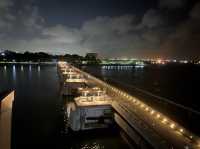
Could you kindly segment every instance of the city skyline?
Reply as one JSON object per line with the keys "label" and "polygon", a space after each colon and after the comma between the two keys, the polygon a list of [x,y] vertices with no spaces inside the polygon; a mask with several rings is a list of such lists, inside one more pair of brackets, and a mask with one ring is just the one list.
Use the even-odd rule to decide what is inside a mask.
{"label": "city skyline", "polygon": [[200,46],[199,39],[200,31],[199,27],[200,23],[200,3],[196,0],[153,0],[149,1],[145,0],[128,0],[124,1],[120,0],[100,0],[102,1],[95,0],[77,1],[79,0],[69,1],[60,0],[58,1],[53,0],[49,1],[45,0],[41,1],[37,0],[0,0],[0,49],[5,49],[22,52],[28,51],[31,52],[39,52],[41,51],[53,54],[75,54],[84,55],[89,52],[95,52],[104,57],[119,57],[153,58],[158,57],[165,58],[179,58],[185,59],[194,58],[200,55]]}

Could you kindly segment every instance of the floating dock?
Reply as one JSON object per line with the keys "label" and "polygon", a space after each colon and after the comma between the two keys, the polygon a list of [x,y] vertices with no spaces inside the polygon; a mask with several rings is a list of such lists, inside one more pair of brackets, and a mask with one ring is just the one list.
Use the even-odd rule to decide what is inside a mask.
{"label": "floating dock", "polygon": [[[83,130],[96,128],[93,122],[97,123],[102,122],[99,117],[104,117],[104,122],[106,122],[105,116],[103,115],[104,111],[110,110],[111,109],[114,114],[114,120],[126,133],[136,144],[139,148],[144,149],[154,148],[157,149],[200,149],[200,138],[196,135],[189,131],[179,124],[162,113],[150,106],[145,103],[141,100],[101,80],[65,62],[58,62],[58,71],[60,77],[64,74],[59,69],[70,68],[84,79],[85,87],[74,86],[74,91],[73,93],[75,97],[74,102],[67,111],[71,112],[70,114],[71,128],[76,131],[79,130]],[[102,92],[110,100],[105,100],[105,102],[101,96]],[[98,88],[102,88],[97,92],[93,92],[93,87]],[[68,81],[68,83],[66,79],[62,80],[67,84],[74,81]],[[71,88],[72,84],[66,87]],[[89,89],[87,92],[87,87]]]}
{"label": "floating dock", "polygon": [[96,88],[79,88],[78,92],[79,96],[74,99],[74,104],[67,107],[68,108],[69,116],[69,124],[72,130],[76,131],[100,128],[105,128],[110,126],[113,122],[113,113],[111,105],[111,98],[105,94],[106,93],[101,90]]}

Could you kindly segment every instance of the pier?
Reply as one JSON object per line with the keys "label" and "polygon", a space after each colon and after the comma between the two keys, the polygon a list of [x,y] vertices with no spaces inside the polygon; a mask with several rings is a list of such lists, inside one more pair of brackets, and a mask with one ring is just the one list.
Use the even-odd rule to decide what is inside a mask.
{"label": "pier", "polygon": [[[92,88],[97,87],[104,91],[105,96],[109,97],[109,103],[107,99],[103,103],[112,107],[113,113],[113,119],[135,143],[138,147],[143,149],[147,148],[164,149],[196,149],[200,148],[200,141],[199,137],[189,131],[176,122],[171,119],[162,113],[145,103],[141,100],[101,80],[65,62],[58,62],[58,71],[62,86],[63,86],[63,95],[76,95],[75,101],[76,105],[75,106],[79,105],[78,99],[82,98],[82,95],[79,94],[79,90],[82,88]],[[95,98],[91,100],[86,100],[87,104],[82,104],[81,107],[89,108],[88,105],[89,104],[96,108],[101,105],[97,102]],[[88,99],[94,95],[84,95]],[[74,73],[72,78],[70,73]],[[88,91],[89,94],[92,91]],[[98,117],[100,115],[95,115]],[[70,90],[73,89],[73,92]]]}
{"label": "pier", "polygon": [[12,120],[12,106],[14,98],[14,91],[13,91],[9,93],[7,92],[0,94],[0,148],[5,149],[10,149],[11,147],[11,136]]}

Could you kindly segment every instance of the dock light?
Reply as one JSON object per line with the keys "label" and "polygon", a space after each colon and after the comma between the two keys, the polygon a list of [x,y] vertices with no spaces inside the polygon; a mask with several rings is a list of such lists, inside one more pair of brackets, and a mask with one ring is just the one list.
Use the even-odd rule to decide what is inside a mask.
{"label": "dock light", "polygon": [[167,119],[165,117],[162,121],[162,123],[166,123],[167,121]]}
{"label": "dock light", "polygon": [[160,118],[160,114],[158,114],[157,113],[156,118]]}
{"label": "dock light", "polygon": [[140,107],[143,108],[144,106],[144,104],[141,104]]}
{"label": "dock light", "polygon": [[170,128],[174,129],[175,128],[175,124],[173,123],[171,123]]}
{"label": "dock light", "polygon": [[150,113],[151,115],[155,113],[155,111],[153,109]]}
{"label": "dock light", "polygon": [[145,111],[149,111],[149,108],[147,107],[146,106]]}
{"label": "dock light", "polygon": [[179,132],[183,133],[183,129],[182,128],[178,130],[181,131]]}
{"label": "dock light", "polygon": [[200,139],[197,145],[198,149],[200,146]]}

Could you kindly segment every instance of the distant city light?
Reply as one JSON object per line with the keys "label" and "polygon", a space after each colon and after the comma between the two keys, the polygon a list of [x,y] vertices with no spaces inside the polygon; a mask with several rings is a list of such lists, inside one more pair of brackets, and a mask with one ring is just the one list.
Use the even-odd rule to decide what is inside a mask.
{"label": "distant city light", "polygon": [[185,64],[189,63],[188,62],[187,60],[181,60],[178,62]]}

